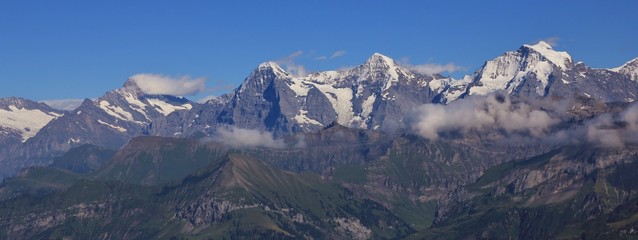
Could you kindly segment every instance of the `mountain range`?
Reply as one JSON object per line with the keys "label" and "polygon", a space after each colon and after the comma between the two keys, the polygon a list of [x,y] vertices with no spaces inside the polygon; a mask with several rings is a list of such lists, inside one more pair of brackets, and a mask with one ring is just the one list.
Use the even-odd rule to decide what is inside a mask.
{"label": "mountain range", "polygon": [[[363,64],[348,70],[318,72],[303,76],[293,76],[274,62],[262,63],[232,92],[200,104],[181,97],[145,94],[131,78],[121,88],[113,90],[94,100],[87,99],[75,110],[66,112],[55,110],[43,104],[19,98],[0,99],[3,135],[0,140],[2,176],[11,175],[24,166],[44,164],[73,147],[88,143],[116,149],[127,143],[132,137],[144,135],[165,136],[193,136],[199,134],[212,135],[221,125],[272,132],[276,136],[297,132],[315,132],[334,122],[348,127],[392,131],[404,128],[404,116],[418,106],[430,103],[446,104],[470,96],[502,92],[514,97],[547,98],[569,98],[581,96],[604,102],[633,102],[638,94],[638,63],[635,59],[617,68],[609,69],[593,69],[580,62],[574,63],[571,56],[565,52],[556,51],[544,41],[534,45],[526,45],[490,60],[472,74],[459,79],[433,74],[422,74],[400,65],[390,58],[376,52]],[[24,118],[38,119],[38,122],[19,121]]]}
{"label": "mountain range", "polygon": [[200,104],[178,96],[146,94],[134,79],[94,100],[87,99],[73,111],[56,110],[42,103],[16,97],[0,99],[0,177],[6,178],[0,187],[0,237],[5,238],[256,238],[351,238],[362,239],[411,238],[415,239],[504,238],[636,238],[638,193],[632,171],[638,158],[638,105],[633,104],[638,93],[638,58],[612,69],[594,69],[541,41],[534,45],[524,45],[486,62],[472,74],[456,79],[438,74],[424,74],[377,52],[360,65],[350,69],[319,72],[300,77],[287,72],[275,62],[261,63],[235,90]]}

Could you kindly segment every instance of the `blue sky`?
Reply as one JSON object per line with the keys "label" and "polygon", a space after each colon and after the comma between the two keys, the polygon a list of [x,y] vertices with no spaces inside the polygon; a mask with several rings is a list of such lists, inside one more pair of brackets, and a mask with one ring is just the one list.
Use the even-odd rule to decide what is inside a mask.
{"label": "blue sky", "polygon": [[19,96],[36,100],[94,98],[109,90],[120,87],[130,75],[148,73],[206,79],[206,90],[190,97],[195,100],[207,95],[216,95],[231,91],[261,62],[269,60],[282,60],[295,53],[294,62],[312,71],[359,65],[375,52],[414,64],[451,64],[462,69],[452,74],[457,76],[474,71],[485,61],[526,44],[549,38],[556,42],[555,49],[568,51],[576,61],[583,61],[593,67],[614,67],[638,56],[638,1],[347,1],[53,1],[1,0],[0,8],[0,97]]}

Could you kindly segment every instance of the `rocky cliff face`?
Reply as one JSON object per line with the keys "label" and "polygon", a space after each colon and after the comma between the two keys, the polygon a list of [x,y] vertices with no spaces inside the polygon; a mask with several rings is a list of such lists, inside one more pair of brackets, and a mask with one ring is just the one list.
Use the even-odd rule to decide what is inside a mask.
{"label": "rocky cliff face", "polygon": [[439,205],[434,225],[440,227],[444,226],[459,230],[454,236],[446,236],[450,238],[477,237],[496,237],[506,233],[505,238],[555,238],[559,236],[570,238],[599,236],[603,233],[628,237],[633,234],[620,229],[633,226],[635,220],[608,219],[606,224],[598,225],[601,218],[605,219],[610,214],[627,208],[625,202],[636,198],[636,188],[630,184],[633,180],[624,169],[633,169],[637,159],[635,146],[624,149],[615,149],[595,148],[584,146],[572,146],[552,151],[526,160],[506,163],[489,169],[475,182],[442,199]]}

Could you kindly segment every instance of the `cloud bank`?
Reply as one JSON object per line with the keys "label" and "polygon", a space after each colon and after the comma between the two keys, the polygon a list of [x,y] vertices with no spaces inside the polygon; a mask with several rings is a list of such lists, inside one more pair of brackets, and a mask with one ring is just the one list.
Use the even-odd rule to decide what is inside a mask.
{"label": "cloud bank", "polygon": [[634,144],[638,143],[638,104],[634,103],[622,112],[615,114],[605,114],[597,117],[585,123],[584,126],[586,130],[586,139],[591,143],[606,147],[623,147],[627,144]]}
{"label": "cloud bank", "polygon": [[188,76],[172,77],[164,75],[142,73],[144,74],[137,74],[130,77],[129,80],[133,81],[144,93],[151,94],[161,94],[178,96],[193,95],[201,92],[205,90],[205,78],[200,78],[192,79]]}
{"label": "cloud bank", "polygon": [[286,147],[286,145],[282,139],[274,139],[272,133],[268,132],[264,132],[257,130],[237,128],[238,127],[229,127],[227,128],[220,128],[211,136],[209,140],[210,140],[224,144],[234,148],[242,148],[261,147],[274,148],[281,149]]}
{"label": "cloud bank", "polygon": [[541,110],[537,110],[525,103],[514,103],[506,96],[498,94],[483,96],[472,96],[452,102],[448,105],[430,104],[426,104],[419,107],[409,114],[406,119],[409,128],[419,135],[428,139],[435,140],[439,138],[441,133],[450,132],[465,132],[471,129],[478,129],[486,127],[493,127],[504,130],[509,133],[519,132],[529,134],[533,136],[540,136],[547,131],[549,127],[559,122],[560,120],[552,117],[546,112]]}
{"label": "cloud bank", "polygon": [[[473,96],[455,101],[447,105],[429,104],[422,105],[407,115],[405,120],[406,128],[415,134],[430,140],[436,140],[446,133],[458,132],[463,134],[471,130],[489,129],[489,131],[496,129],[501,130],[509,134],[502,139],[514,143],[540,143],[559,146],[569,144],[589,144],[600,147],[617,148],[632,144],[638,144],[638,103],[634,103],[620,112],[605,113],[579,123],[574,123],[571,115],[567,113],[568,109],[574,107],[574,102],[537,102],[543,100],[536,100],[520,99],[515,102],[505,95],[498,94],[483,96]],[[532,106],[544,106],[543,110]]]}

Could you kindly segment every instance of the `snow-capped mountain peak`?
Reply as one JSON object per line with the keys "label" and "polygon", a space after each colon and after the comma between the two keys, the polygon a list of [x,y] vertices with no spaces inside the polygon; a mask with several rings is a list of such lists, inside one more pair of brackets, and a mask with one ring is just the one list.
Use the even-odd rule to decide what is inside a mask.
{"label": "snow-capped mountain peak", "polygon": [[276,74],[277,75],[288,75],[288,74],[280,65],[273,61],[269,61],[259,64],[258,69],[259,70],[261,71],[265,71],[269,70]]}
{"label": "snow-capped mountain peak", "polygon": [[568,69],[569,66],[572,61],[572,57],[566,52],[562,51],[555,51],[550,44],[543,41],[541,41],[534,45],[524,45],[523,47],[531,49],[540,54],[549,61],[560,68],[564,70]]}
{"label": "snow-capped mountain peak", "polygon": [[412,78],[415,75],[408,70],[400,66],[391,58],[379,53],[374,53],[365,63],[348,71],[347,75],[357,79],[360,81],[369,81],[373,80],[383,85],[382,91],[389,88],[394,84],[402,79]]}
{"label": "snow-capped mountain peak", "polygon": [[382,54],[378,53],[374,53],[372,56],[367,59],[365,63],[352,70],[358,70],[360,73],[362,70],[366,70],[369,72],[387,72],[392,74],[404,71],[393,59]]}
{"label": "snow-capped mountain peak", "polygon": [[627,62],[621,66],[616,68],[608,69],[608,70],[622,74],[628,76],[630,79],[635,81],[638,80],[638,57]]}
{"label": "snow-capped mountain peak", "polygon": [[553,49],[551,45],[550,44],[542,40],[537,43],[533,45],[527,44],[524,45],[524,46],[532,48],[546,49],[551,50]]}
{"label": "snow-capped mountain peak", "polygon": [[364,64],[365,65],[372,68],[383,68],[395,66],[397,65],[393,59],[382,54],[378,53],[374,53],[371,57],[368,58]]}
{"label": "snow-capped mountain peak", "polygon": [[285,79],[293,77],[283,69],[280,65],[273,61],[268,61],[260,64],[251,73],[247,78],[245,78],[242,84],[238,90],[242,92],[249,88],[253,88],[260,89],[267,86],[270,81],[276,79]]}
{"label": "snow-capped mountain peak", "polygon": [[483,67],[472,75],[464,78],[465,80],[474,79],[468,92],[471,95],[484,95],[492,92],[504,90],[510,94],[514,94],[521,91],[525,92],[532,93],[538,96],[543,96],[547,94],[548,87],[552,81],[552,75],[556,71],[567,71],[573,67],[571,56],[567,52],[555,51],[547,42],[541,41],[533,45],[524,45],[516,51],[509,51],[500,56],[486,62]]}
{"label": "snow-capped mountain peak", "polygon": [[[135,79],[129,78],[121,88],[115,89],[94,100],[87,100],[70,115],[79,119],[87,118],[90,126],[104,126],[112,131],[128,134],[134,134],[150,125],[152,121],[162,118],[178,110],[188,110],[192,108],[194,103],[182,97],[159,94],[148,94],[144,92]],[[75,122],[83,122],[78,120],[72,120]],[[76,140],[78,136],[73,136]],[[84,115],[90,115],[88,118]]]}

